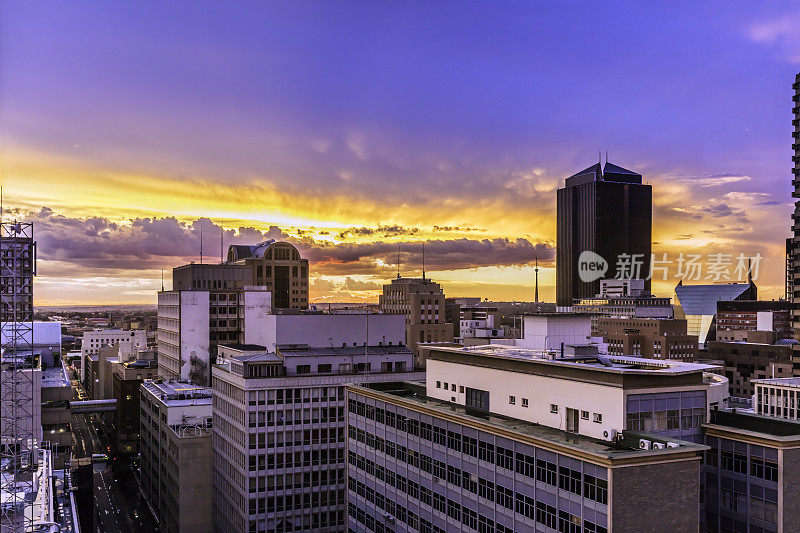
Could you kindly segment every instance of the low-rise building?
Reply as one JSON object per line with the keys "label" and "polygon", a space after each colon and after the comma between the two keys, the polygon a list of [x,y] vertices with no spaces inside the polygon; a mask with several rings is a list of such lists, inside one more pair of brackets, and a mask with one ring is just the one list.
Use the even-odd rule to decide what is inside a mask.
{"label": "low-rise building", "polygon": [[128,331],[116,329],[104,329],[98,330],[86,331],[83,335],[81,350],[81,380],[88,392],[92,387],[90,382],[86,375],[88,366],[86,359],[90,356],[99,354],[104,347],[116,345],[119,342],[124,340],[132,342],[137,349],[147,349],[147,336],[145,331]]}
{"label": "low-rise building", "polygon": [[41,373],[41,412],[42,438],[49,443],[54,468],[59,469],[63,468],[66,460],[70,455],[72,444],[72,439],[70,402],[72,398],[73,390],[64,365],[59,360],[57,365],[43,366]]}
{"label": "low-rise building", "polygon": [[140,466],[141,488],[150,505],[156,512],[162,531],[169,533],[194,533],[211,531],[211,441],[212,397],[211,390],[187,382],[152,380],[141,383],[140,454]]}
{"label": "low-rise building", "polygon": [[757,300],[757,286],[749,279],[747,283],[730,283],[686,285],[681,281],[675,288],[675,293],[687,320],[687,330],[689,334],[698,336],[699,344],[704,347],[707,341],[716,340],[716,319],[718,302],[740,300]]}
{"label": "low-rise building", "polygon": [[707,357],[712,360],[721,361],[724,365],[724,375],[729,379],[731,396],[742,398],[751,398],[755,392],[754,381],[769,378],[785,378],[793,375],[792,352],[793,341],[780,341],[775,344],[769,344],[750,342],[732,342],[710,341],[707,345]]}
{"label": "low-rise building", "polygon": [[735,300],[731,301],[718,301],[717,306],[717,317],[716,322],[717,340],[726,341],[760,342],[770,344],[782,339],[791,339],[793,335],[790,317],[790,305],[789,301],[775,300],[768,301],[760,300]]}
{"label": "low-rise building", "polygon": [[698,348],[698,340],[696,336],[687,334],[687,324],[685,319],[611,317],[598,317],[598,335],[603,337],[604,342],[608,344],[608,353],[614,355],[631,355],[659,359],[677,359],[687,361],[693,361],[697,358]]}

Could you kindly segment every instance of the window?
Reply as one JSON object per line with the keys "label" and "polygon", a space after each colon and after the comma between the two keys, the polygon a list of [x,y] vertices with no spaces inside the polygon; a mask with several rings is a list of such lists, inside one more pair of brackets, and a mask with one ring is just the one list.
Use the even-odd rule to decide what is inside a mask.
{"label": "window", "polygon": [[310,365],[298,365],[296,368],[296,373],[299,374],[306,374],[310,373]]}
{"label": "window", "polygon": [[436,381],[436,388],[441,388],[441,381]]}
{"label": "window", "polygon": [[550,412],[553,413],[558,413],[558,405],[556,404],[551,404],[550,407]]}
{"label": "window", "polygon": [[489,391],[480,390],[467,387],[466,390],[466,398],[465,403],[466,407],[485,411],[489,411]]}
{"label": "window", "polygon": [[529,404],[528,405],[528,400],[527,398],[523,398],[522,401],[522,407],[523,407],[527,408]]}
{"label": "window", "polygon": [[332,365],[330,364],[321,364],[319,365],[318,366],[318,373],[331,373],[332,371]]}
{"label": "window", "polygon": [[583,411],[582,409],[581,414],[581,419],[586,420],[590,419],[589,418],[589,411]]}
{"label": "window", "polygon": [[516,401],[516,400],[515,396],[509,396],[509,404],[514,405],[515,405]]}
{"label": "window", "polygon": [[600,413],[594,413],[593,416],[593,422],[598,423],[602,423],[602,414]]}
{"label": "window", "polygon": [[451,391],[454,392],[456,391],[456,384],[451,384]]}

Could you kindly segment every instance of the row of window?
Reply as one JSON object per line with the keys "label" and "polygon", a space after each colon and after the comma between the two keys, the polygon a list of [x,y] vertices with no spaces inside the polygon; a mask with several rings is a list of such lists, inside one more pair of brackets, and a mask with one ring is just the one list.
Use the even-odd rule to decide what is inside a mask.
{"label": "row of window", "polygon": [[[530,455],[512,451],[498,446],[497,460],[496,465],[530,478],[607,505],[607,481],[564,466],[560,466],[544,459],[536,459]],[[494,491],[493,483],[480,477],[476,482],[474,476],[453,465],[448,465],[421,452],[417,452],[395,443],[367,433],[351,426],[347,428],[349,437],[370,447],[379,452],[415,467],[426,473],[477,494],[480,482]],[[356,463],[357,467],[370,473],[374,470],[379,473],[384,469],[366,458],[363,466]],[[347,457],[351,464],[361,456],[351,451]]]}
{"label": "row of window", "polygon": [[756,457],[750,457],[748,470],[748,458],[746,454],[723,450],[720,455],[717,448],[712,447],[711,449],[706,451],[704,462],[708,466],[746,475],[773,482],[778,482],[778,463],[772,460]]}

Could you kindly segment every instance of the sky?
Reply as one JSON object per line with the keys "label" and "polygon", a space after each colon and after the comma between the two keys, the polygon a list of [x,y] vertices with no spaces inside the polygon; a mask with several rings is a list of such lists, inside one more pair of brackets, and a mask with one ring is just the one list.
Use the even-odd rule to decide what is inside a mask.
{"label": "sky", "polygon": [[[277,238],[294,242],[311,262],[311,301],[376,301],[381,285],[396,274],[398,250],[402,275],[420,275],[423,241],[427,275],[442,283],[448,296],[477,296],[497,300],[533,300],[534,263],[538,260],[541,299],[554,300],[555,192],[565,178],[602,158],[642,174],[653,187],[653,239],[656,256],[703,255],[762,256],[757,282],[762,299],[783,296],[786,239],[791,224],[791,86],[800,67],[800,8],[794,2],[532,2],[518,1],[362,2],[33,2],[1,0],[0,13],[0,164],[6,217],[34,221],[40,260],[34,300],[39,305],[155,303],[163,268],[169,281],[170,268],[200,259],[201,232],[205,261],[219,261],[220,246]],[[653,281],[654,293],[670,297],[677,277]]]}

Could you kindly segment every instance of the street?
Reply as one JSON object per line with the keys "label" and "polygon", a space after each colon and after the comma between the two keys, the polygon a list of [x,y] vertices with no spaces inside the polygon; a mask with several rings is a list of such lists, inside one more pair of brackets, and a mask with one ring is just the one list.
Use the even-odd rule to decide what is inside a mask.
{"label": "street", "polygon": [[[107,454],[109,459],[108,463],[96,463],[92,465],[92,484],[95,518],[95,531],[114,533],[157,531],[156,522],[138,489],[128,458],[116,455],[106,428],[99,420],[100,415],[72,415],[72,429],[74,438],[73,453],[73,460],[91,460],[92,454]],[[76,392],[75,396],[85,396],[85,391],[78,381],[72,379],[72,385]]]}

